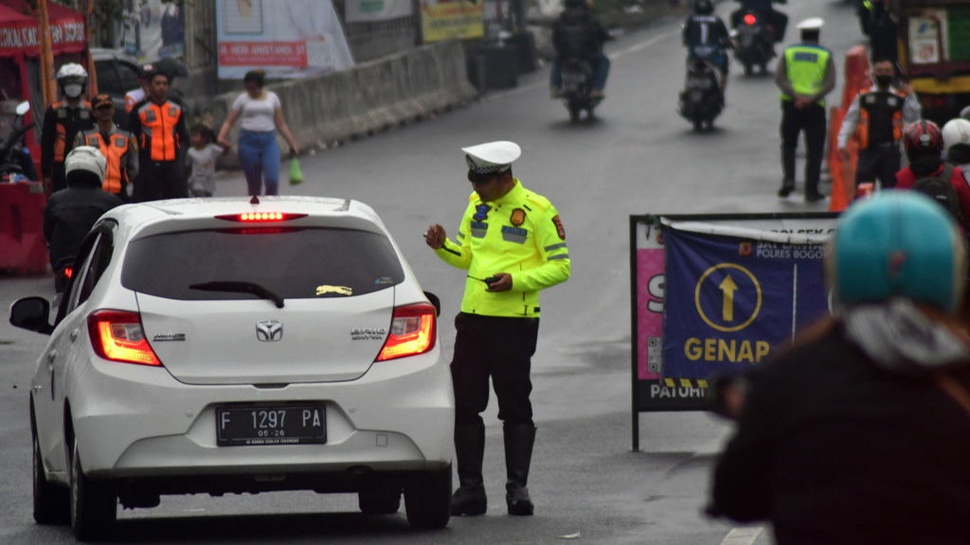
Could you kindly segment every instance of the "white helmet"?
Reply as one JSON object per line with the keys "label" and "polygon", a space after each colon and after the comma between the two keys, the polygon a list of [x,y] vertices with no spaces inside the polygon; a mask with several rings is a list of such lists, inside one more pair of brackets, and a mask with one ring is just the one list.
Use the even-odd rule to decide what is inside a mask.
{"label": "white helmet", "polygon": [[87,82],[88,75],[86,70],[79,64],[75,63],[67,63],[60,68],[57,73],[56,79],[64,94],[69,98],[76,99],[82,95]]}
{"label": "white helmet", "polygon": [[954,118],[946,123],[942,129],[942,133],[944,144],[944,151],[948,151],[952,146],[961,144],[970,146],[970,121],[962,118]]}
{"label": "white helmet", "polygon": [[88,74],[84,67],[76,63],[67,63],[60,67],[56,75],[56,79],[59,81],[65,78],[76,77],[87,78]]}
{"label": "white helmet", "polygon": [[67,156],[65,160],[65,175],[69,186],[73,186],[77,182],[88,182],[88,185],[95,185],[100,186],[104,179],[107,165],[105,157],[98,148],[90,146],[77,146]]}

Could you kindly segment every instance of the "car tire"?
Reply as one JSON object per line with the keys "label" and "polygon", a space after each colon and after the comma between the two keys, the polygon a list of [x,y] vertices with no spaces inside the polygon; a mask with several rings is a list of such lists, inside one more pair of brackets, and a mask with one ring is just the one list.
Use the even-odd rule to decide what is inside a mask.
{"label": "car tire", "polygon": [[84,473],[76,439],[72,450],[70,478],[70,512],[71,524],[75,537],[80,541],[95,541],[104,540],[110,537],[116,519],[117,509],[117,495],[109,483],[90,480]]}
{"label": "car tire", "polygon": [[400,488],[394,489],[388,488],[368,487],[361,490],[358,494],[358,504],[361,512],[370,515],[385,515],[397,513],[399,511],[401,502],[401,492]]}
{"label": "car tire", "polygon": [[65,487],[54,485],[47,480],[44,469],[39,442],[35,431],[32,435],[33,451],[32,460],[33,502],[33,517],[36,523],[42,525],[62,525],[70,522],[70,501],[69,490]]}
{"label": "car tire", "polygon": [[446,527],[452,512],[450,507],[452,483],[452,471],[450,463],[446,469],[439,471],[432,471],[416,477],[404,487],[404,496],[407,519],[410,526],[414,529],[440,529]]}

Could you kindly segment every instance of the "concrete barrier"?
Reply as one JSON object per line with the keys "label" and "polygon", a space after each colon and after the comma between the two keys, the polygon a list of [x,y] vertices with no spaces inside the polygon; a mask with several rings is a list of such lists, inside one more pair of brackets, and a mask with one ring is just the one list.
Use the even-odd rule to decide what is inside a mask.
{"label": "concrete barrier", "polygon": [[[467,77],[465,51],[459,41],[450,41],[419,47],[391,56],[358,65],[349,70],[308,79],[271,83],[266,87],[279,95],[287,122],[301,150],[326,147],[332,143],[370,134],[470,102],[477,96]],[[216,131],[226,117],[233,100],[243,91],[239,90],[217,96],[212,107],[212,114]],[[238,122],[229,138],[236,142],[239,126]],[[280,137],[281,151],[286,152],[285,142]]]}

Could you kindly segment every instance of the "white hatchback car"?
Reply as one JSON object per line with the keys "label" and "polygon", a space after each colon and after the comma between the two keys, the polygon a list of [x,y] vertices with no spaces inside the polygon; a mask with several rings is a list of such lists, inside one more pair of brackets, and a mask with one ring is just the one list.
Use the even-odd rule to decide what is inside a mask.
{"label": "white hatchback car", "polygon": [[441,528],[449,521],[454,403],[450,372],[437,343],[437,297],[423,292],[396,244],[373,209],[357,201],[302,197],[185,199],[121,206],[104,215],[88,235],[75,263],[75,274],[51,326],[49,302],[40,296],[21,299],[10,308],[12,325],[51,335],[32,381],[30,412],[33,447],[34,520],[42,524],[69,522],[81,540],[108,538],[119,506],[135,508],[158,506],[161,494],[236,493],[302,489],[320,492],[356,492],[363,513],[397,513],[403,492],[407,518],[413,528]]}

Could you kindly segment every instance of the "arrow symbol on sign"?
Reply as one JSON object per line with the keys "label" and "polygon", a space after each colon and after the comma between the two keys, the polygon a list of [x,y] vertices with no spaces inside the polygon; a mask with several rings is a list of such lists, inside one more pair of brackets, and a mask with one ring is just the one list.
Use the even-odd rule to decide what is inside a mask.
{"label": "arrow symbol on sign", "polygon": [[734,319],[733,309],[734,299],[734,294],[738,287],[729,274],[724,279],[718,286],[723,295],[722,318],[724,322],[732,322]]}

